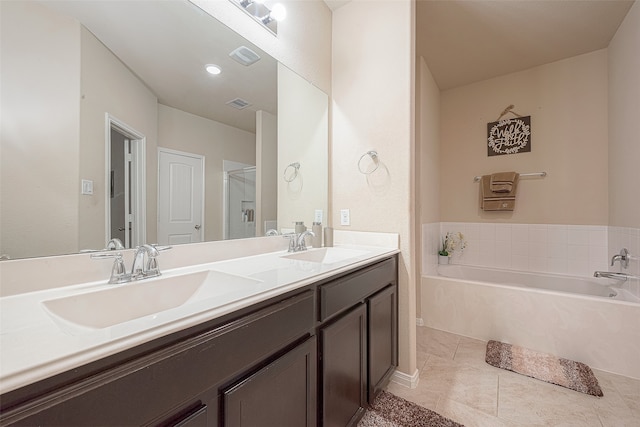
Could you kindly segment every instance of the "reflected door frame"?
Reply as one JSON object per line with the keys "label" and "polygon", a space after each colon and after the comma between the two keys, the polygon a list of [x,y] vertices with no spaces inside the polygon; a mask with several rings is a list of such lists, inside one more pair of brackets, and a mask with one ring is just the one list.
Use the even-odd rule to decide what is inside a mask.
{"label": "reflected door frame", "polygon": [[111,211],[110,207],[111,167],[111,134],[112,128],[130,140],[131,148],[130,172],[128,176],[130,192],[128,207],[129,211],[129,221],[132,229],[131,240],[126,247],[135,247],[146,243],[146,139],[145,135],[137,131],[123,121],[106,112],[105,117],[105,149],[106,153],[105,178],[105,194],[106,198],[105,209],[105,245],[111,238]]}

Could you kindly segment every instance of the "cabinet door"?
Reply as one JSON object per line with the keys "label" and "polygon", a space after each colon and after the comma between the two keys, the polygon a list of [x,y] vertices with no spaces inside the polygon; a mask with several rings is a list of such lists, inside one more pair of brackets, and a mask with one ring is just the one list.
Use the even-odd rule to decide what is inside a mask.
{"label": "cabinet door", "polygon": [[327,427],[344,427],[359,419],[366,404],[366,351],[367,347],[366,326],[366,304],[359,304],[352,310],[329,325],[320,330],[321,347],[322,391],[322,426]]}
{"label": "cabinet door", "polygon": [[388,379],[393,373],[397,365],[397,308],[396,285],[391,285],[368,299],[368,330],[369,348],[368,373],[369,377],[368,392],[368,402],[372,403],[377,393],[385,386]]}
{"label": "cabinet door", "polygon": [[317,367],[316,356],[316,339],[312,337],[259,371],[240,382],[224,392],[223,401],[224,427],[314,427],[316,423],[316,371]]}

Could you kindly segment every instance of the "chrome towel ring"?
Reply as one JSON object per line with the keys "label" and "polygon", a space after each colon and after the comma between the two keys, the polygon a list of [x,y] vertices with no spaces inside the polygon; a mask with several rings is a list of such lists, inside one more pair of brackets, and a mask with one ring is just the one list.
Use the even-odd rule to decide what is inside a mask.
{"label": "chrome towel ring", "polygon": [[[370,150],[361,156],[358,162],[358,167],[359,171],[363,174],[368,175],[372,173],[377,170],[380,164],[380,163],[377,151],[371,150]],[[375,166],[371,170],[367,171],[368,170],[363,170],[362,164],[363,159],[367,156],[369,156]]]}
{"label": "chrome towel ring", "polygon": [[285,182],[289,183],[295,180],[298,176],[299,171],[300,167],[300,163],[299,162],[296,162],[289,164],[285,169],[283,174]]}

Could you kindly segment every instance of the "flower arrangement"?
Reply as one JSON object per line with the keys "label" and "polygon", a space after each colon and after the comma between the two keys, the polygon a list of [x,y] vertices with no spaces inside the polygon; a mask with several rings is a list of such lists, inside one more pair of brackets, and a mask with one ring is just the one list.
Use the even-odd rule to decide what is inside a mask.
{"label": "flower arrangement", "polygon": [[447,232],[445,236],[442,240],[442,247],[438,254],[438,255],[443,256],[450,256],[457,250],[462,252],[466,246],[466,240],[464,239],[464,235],[460,232]]}

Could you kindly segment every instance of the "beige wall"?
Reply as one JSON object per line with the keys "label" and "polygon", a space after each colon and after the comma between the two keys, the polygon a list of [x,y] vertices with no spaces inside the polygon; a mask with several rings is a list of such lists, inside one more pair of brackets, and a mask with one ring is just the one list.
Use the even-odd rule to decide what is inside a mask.
{"label": "beige wall", "polygon": [[[2,48],[1,52],[2,74],[1,113],[0,221],[0,253],[16,258],[46,255],[53,253],[76,252],[78,248],[78,200],[80,196],[80,182],[78,178],[78,167],[80,76],[80,25],[71,19],[50,13],[47,9],[37,4],[18,2],[0,2]],[[52,27],[56,32],[56,37],[50,37]]]}
{"label": "beige wall", "polygon": [[278,36],[274,35],[241,10],[230,1],[213,0],[190,0],[229,27],[326,93],[331,93],[331,34],[332,16],[331,11],[323,0],[283,0],[279,1],[287,8],[287,18],[283,21],[278,23]]}
{"label": "beige wall", "polygon": [[640,228],[640,198],[638,194],[640,183],[640,2],[636,2],[630,10],[609,46],[609,165],[609,225]]}
{"label": "beige wall", "polygon": [[99,249],[105,247],[107,240],[105,232],[106,197],[106,158],[105,145],[106,113],[114,117],[146,138],[146,242],[155,242],[157,225],[157,130],[158,126],[157,107],[157,98],[127,67],[88,30],[82,27],[81,71],[80,136],[80,179],[88,179],[93,181],[94,195],[84,195],[80,198],[79,219],[79,249]]}
{"label": "beige wall", "polygon": [[[607,54],[605,49],[512,74],[441,92],[441,211],[440,220],[470,222],[497,221],[521,223],[572,224],[606,225],[608,221],[607,126]],[[514,111],[524,115],[531,115],[532,148],[530,153],[487,157],[487,123],[495,121],[507,105],[515,104]],[[474,176],[510,170],[522,173],[548,171],[547,178],[522,180],[519,185],[516,206],[514,212],[484,212],[479,209],[479,185],[473,182]]]}
{"label": "beige wall", "polygon": [[418,76],[419,88],[417,89],[418,99],[416,103],[419,108],[417,127],[417,132],[419,136],[420,156],[420,164],[416,171],[416,179],[419,180],[420,210],[419,215],[420,223],[440,222],[440,208],[439,201],[441,180],[440,151],[440,91],[424,59],[421,56],[418,60]]}
{"label": "beige wall", "polygon": [[[228,160],[248,164],[255,164],[255,134],[242,130],[170,107],[158,103],[158,147],[167,148],[204,156],[205,160],[205,241],[221,240],[223,236],[222,216],[223,160]],[[153,172],[157,175],[157,169]]]}
{"label": "beige wall", "polygon": [[[278,189],[277,216],[279,230],[293,228],[296,221],[304,221],[307,228],[311,229],[315,210],[322,210],[327,219],[328,180],[328,96],[317,88],[309,84],[303,79],[282,64],[278,64],[278,118],[277,183]],[[288,165],[297,161],[300,165],[298,176],[291,182],[284,182],[284,172]]]}
{"label": "beige wall", "polygon": [[264,228],[264,221],[267,220],[273,221],[277,220],[277,188],[278,184],[277,163],[278,144],[277,125],[277,116],[264,111],[257,111],[256,116],[256,227],[256,236],[262,236],[266,230]]}
{"label": "beige wall", "polygon": [[[413,128],[415,3],[407,1],[353,1],[338,9],[333,13],[332,82],[332,145],[331,149],[332,199],[332,222],[335,228],[399,233],[401,248],[399,271],[399,370],[408,375],[414,375],[416,368],[415,325],[416,317],[414,257],[415,232],[414,228],[413,183],[414,163]],[[376,149],[389,175],[375,175],[375,185],[368,185],[366,177],[358,171],[358,160],[366,151]],[[350,209],[351,226],[340,227],[339,209]]]}
{"label": "beige wall", "polygon": [[[419,211],[415,216],[415,223],[416,236],[423,245],[415,244],[416,260],[422,260],[426,249],[425,242],[418,238],[422,232],[422,224],[440,222],[440,162],[440,91],[424,59],[420,56],[417,60],[416,87],[417,98],[416,103],[416,134],[418,138],[416,145],[416,162],[415,177],[417,185],[416,191]],[[421,307],[421,286],[416,286],[416,318],[422,318]],[[415,262],[416,277],[421,277],[421,263]]]}

